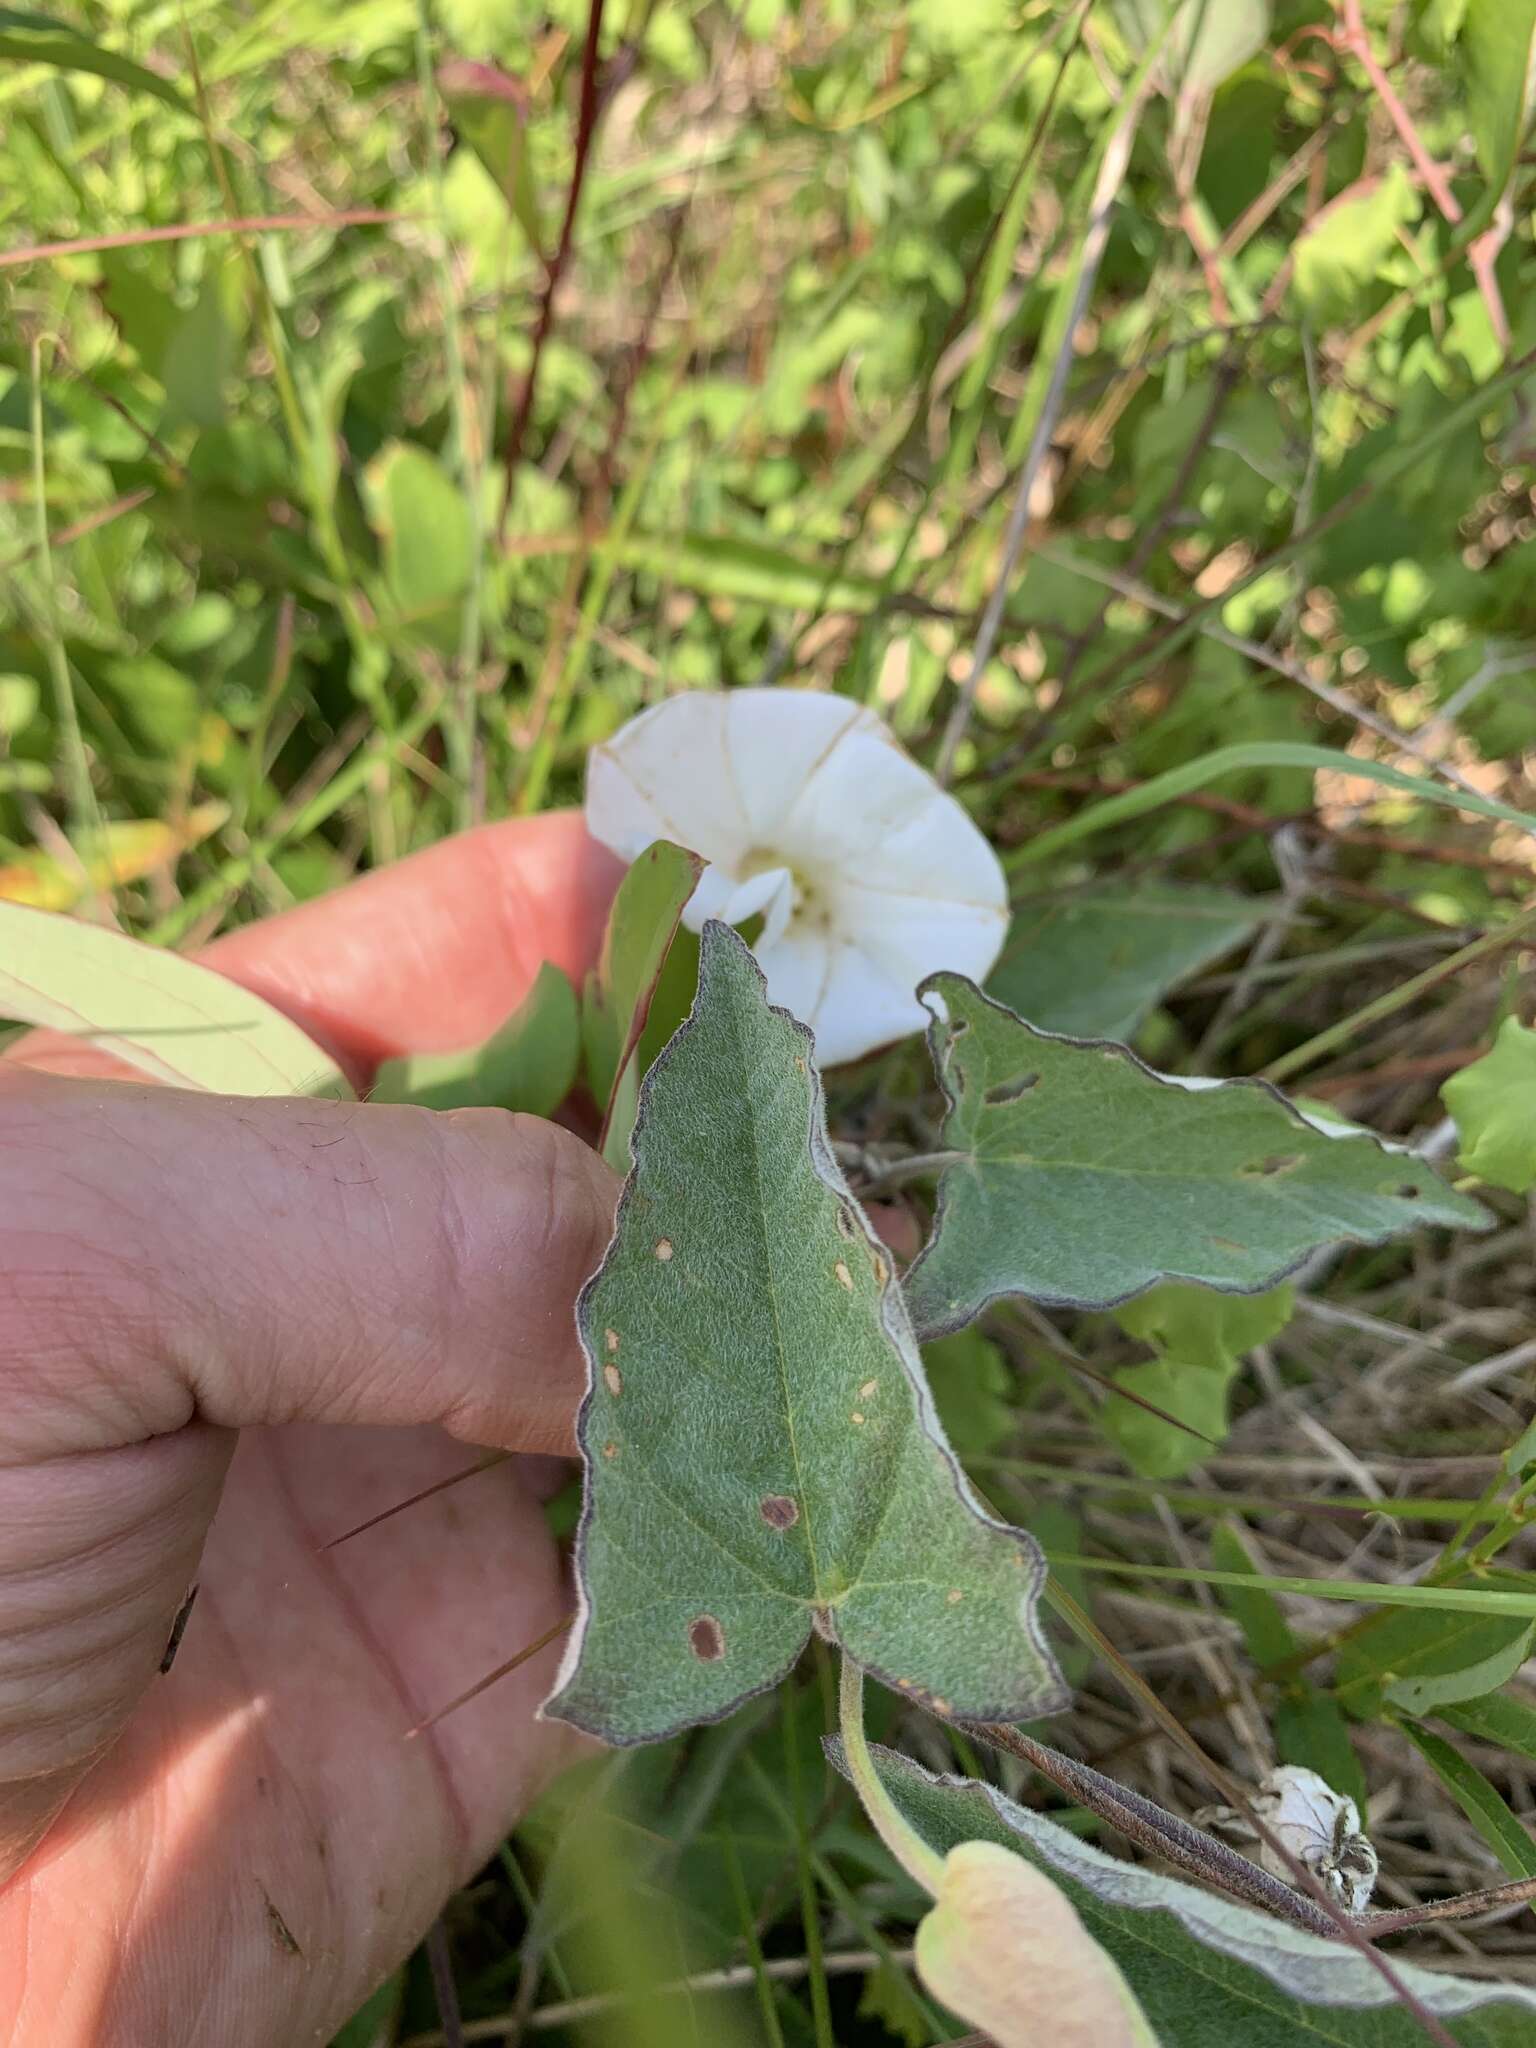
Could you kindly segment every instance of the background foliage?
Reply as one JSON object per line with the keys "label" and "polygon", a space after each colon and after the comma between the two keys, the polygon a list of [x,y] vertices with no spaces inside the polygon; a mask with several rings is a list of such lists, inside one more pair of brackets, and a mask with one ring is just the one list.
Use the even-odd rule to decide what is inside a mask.
{"label": "background foliage", "polygon": [[[1276,1075],[1314,1101],[1456,1157],[1436,1089],[1500,1043],[1463,1101],[1530,1100],[1529,988],[1517,979],[1532,843],[1517,826],[1453,807],[1536,802],[1532,256],[1524,90],[1535,9],[1527,0],[1212,0],[1138,86],[1154,0],[637,0],[589,13],[585,0],[90,2],[61,21],[0,11],[0,893],[179,943],[304,898],[474,820],[576,799],[586,747],[669,689],[782,680],[845,690],[878,706],[1004,848],[1024,905],[996,988],[1039,1024],[1124,1035],[1168,1071]],[[1369,1796],[1390,1900],[1436,1895],[1527,1868],[1536,1699],[1518,1686],[1531,1628],[1435,1605],[1497,1557],[1496,1585],[1527,1593],[1532,1253],[1528,1145],[1475,1135],[1465,1157],[1496,1220],[1487,1235],[1312,1261],[1289,1301],[1238,1317],[1177,1299],[1113,1315],[1006,1308],[928,1351],[938,1398],[974,1477],[1047,1548],[1078,1707],[1057,1738],[1186,1812],[1210,1796],[1196,1744],[1249,1783],[1279,1754]],[[918,1908],[821,1762],[827,1673],[819,1663],[730,1722],[572,1779],[450,1917],[465,2011],[559,2040],[933,2041],[955,2032],[892,1963]],[[836,1106],[856,1184],[878,1185],[895,1145],[934,1147],[942,1108],[915,1046],[842,1077]],[[1417,1960],[1536,1977],[1529,1916],[1415,1942]],[[560,2018],[647,1968],[665,1978],[728,1967],[743,1986]],[[413,1968],[352,2038],[430,2037],[431,1993]],[[977,1768],[964,1742],[904,1717],[893,1732],[938,1769]],[[1363,778],[1371,762],[1438,784],[1439,805]],[[1393,1587],[1391,1607],[1319,1593],[1336,1580]],[[1126,1400],[1148,1386],[1200,1439]]]}

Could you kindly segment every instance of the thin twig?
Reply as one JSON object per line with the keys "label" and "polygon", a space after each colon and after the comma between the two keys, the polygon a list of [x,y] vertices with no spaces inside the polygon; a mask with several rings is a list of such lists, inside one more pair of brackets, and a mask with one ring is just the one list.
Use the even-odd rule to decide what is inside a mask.
{"label": "thin twig", "polygon": [[444,2048],[465,2048],[466,2035],[458,2000],[445,1922],[440,1914],[429,1927],[425,1941],[435,1997],[442,2025],[438,2037]]}
{"label": "thin twig", "polygon": [[181,223],[24,246],[0,253],[0,270],[54,258],[230,234],[317,231],[353,226],[389,224],[412,217],[398,210],[363,208],[320,214],[303,213],[225,218],[213,221]]}
{"label": "thin twig", "polygon": [[548,262],[528,368],[510,422],[503,450],[504,491],[500,523],[504,537],[514,496],[517,467],[532,410],[543,352],[553,321],[555,299],[571,253],[575,225],[599,112],[599,48],[605,0],[589,0],[587,33],[583,51],[579,103],[573,165],[559,238],[554,253]]}

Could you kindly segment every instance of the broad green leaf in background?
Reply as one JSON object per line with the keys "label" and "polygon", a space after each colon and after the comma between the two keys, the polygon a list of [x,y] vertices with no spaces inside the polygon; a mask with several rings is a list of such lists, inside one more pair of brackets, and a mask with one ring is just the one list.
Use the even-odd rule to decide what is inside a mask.
{"label": "broad green leaf in background", "polygon": [[1456,1074],[1442,1087],[1442,1096],[1457,1125],[1460,1140],[1459,1161],[1465,1169],[1493,1185],[1523,1194],[1536,1185],[1536,1032],[1512,1016],[1503,1022],[1491,1051]]}
{"label": "broad green leaf in background", "polygon": [[976,1328],[969,1328],[921,1347],[924,1370],[946,1439],[963,1463],[993,1455],[1018,1426],[1012,1400],[1013,1376],[1000,1347]]}
{"label": "broad green leaf in background", "polygon": [[1536,1701],[1517,1692],[1503,1691],[1439,1708],[1439,1717],[1465,1734],[1536,1761]]}
{"label": "broad green leaf in background", "polygon": [[641,1070],[638,1051],[651,1006],[686,905],[705,865],[699,856],[664,839],[647,848],[629,867],[612,904],[598,965],[588,977],[583,996],[582,1027],[588,1083],[595,1101],[604,1112],[604,1154],[617,1170],[627,1170],[629,1137],[635,1119]]}
{"label": "broad green leaf in background", "polygon": [[1509,1809],[1502,1796],[1481,1771],[1441,1737],[1407,1722],[1401,1724],[1402,1732],[1413,1743],[1512,1879],[1536,1877],[1536,1841]]}
{"label": "broad green leaf in background", "polygon": [[1533,43],[1536,39],[1536,0],[1467,0],[1457,47],[1465,88],[1470,122],[1482,168],[1491,185],[1502,194],[1512,177],[1530,114]]}
{"label": "broad green leaf in background", "polygon": [[1401,232],[1418,218],[1422,201],[1405,168],[1395,163],[1367,190],[1325,208],[1297,242],[1295,250],[1294,292],[1305,313],[1321,326],[1350,319],[1371,291],[1381,289],[1380,270],[1384,260],[1398,245]]}
{"label": "broad green leaf in background", "polygon": [[1324,1131],[1264,1083],[1191,1081],[1158,1075],[1122,1047],[1084,1043],[1039,1032],[955,974],[939,974],[919,991],[935,1010],[930,1046],[949,1104],[942,1144],[961,1157],[942,1172],[935,1233],[906,1279],[915,1325],[923,1334],[945,1334],[973,1318],[991,1300],[1009,1294],[1078,1307],[1110,1307],[1172,1278],[1228,1292],[1256,1292],[1280,1281],[1312,1248],[1343,1238],[1374,1244],[1430,1223],[1481,1228],[1487,1220],[1478,1205],[1445,1186],[1428,1165],[1363,1133]]}
{"label": "broad green leaf in background", "polygon": [[[1277,1335],[1293,1314],[1293,1291],[1286,1285],[1256,1296],[1233,1296],[1176,1284],[1158,1287],[1115,1311],[1115,1319],[1129,1334],[1150,1344],[1158,1355],[1154,1363],[1121,1368],[1113,1375],[1116,1387],[1163,1408],[1218,1444],[1228,1427],[1227,1401],[1245,1352]],[[1147,1477],[1179,1478],[1208,1453],[1205,1445],[1133,1402],[1110,1399],[1100,1419],[1134,1466]]]}
{"label": "broad green leaf in background", "polygon": [[386,583],[402,614],[423,618],[452,604],[469,585],[474,569],[475,531],[473,513],[463,491],[433,454],[412,442],[392,441],[367,465],[365,480],[370,516],[380,540]]}
{"label": "broad green leaf in background", "polygon": [[1263,905],[1226,890],[1169,884],[1134,884],[1115,879],[1017,902],[1005,949],[989,979],[988,992],[1041,1029],[1078,1037],[1128,1040],[1149,1011],[1175,985],[1242,941],[1263,918]]}
{"label": "broad green leaf in background", "polygon": [[[1220,1590],[1219,1601],[1239,1623],[1250,1656],[1261,1671],[1294,1655],[1299,1646],[1281,1607],[1261,1583],[1250,1588],[1227,1585]],[[1212,1564],[1224,1571],[1262,1577],[1264,1568],[1250,1550],[1247,1533],[1232,1521],[1223,1521],[1212,1531],[1210,1545]]]}
{"label": "broad green leaf in background", "polygon": [[1124,32],[1136,50],[1146,49],[1173,12],[1174,18],[1169,49],[1163,65],[1169,87],[1193,94],[1212,92],[1262,48],[1270,29],[1270,0],[1180,0],[1175,8],[1174,0],[1118,0],[1117,12]]}
{"label": "broad green leaf in background", "polygon": [[582,1294],[578,1319],[592,1374],[580,1421],[588,1488],[577,1552],[582,1606],[556,1695],[544,1711],[617,1743],[643,1742],[723,1715],[788,1672],[815,1625],[891,1686],[959,1718],[1024,1720],[1060,1706],[1061,1688],[1034,1613],[1043,1564],[1031,1539],[981,1510],[937,1425],[890,1261],[852,1200],[828,1145],[809,1032],[766,1002],[761,975],[738,937],[713,921],[705,927],[695,1011],[647,1076],[633,1140],[635,1163],[606,1261]]}
{"label": "broad green leaf in background", "polygon": [[494,65],[455,57],[439,67],[438,86],[454,124],[484,166],[525,233],[532,251],[541,255],[543,237],[538,215],[537,187],[528,164],[526,141],[529,97],[521,81]]}
{"label": "broad green leaf in background", "polygon": [[[880,1780],[924,1839],[941,1855],[966,1839],[995,1840],[1047,1871],[1074,1905],[1086,1929],[1115,1961],[1161,2040],[1175,2048],[1421,2048],[1425,2037],[1417,2017],[1400,2005],[1383,1975],[1352,1946],[1310,1934],[1160,1873],[1116,1859],[979,1780],[936,1777],[888,1749],[873,1749]],[[1393,1959],[1397,1976],[1463,2048],[1525,2048],[1536,2029],[1536,1994],[1519,1986],[1464,1981]],[[840,1745],[828,1744],[840,1768]]]}
{"label": "broad green leaf in background", "polygon": [[331,1057],[286,1017],[249,990],[188,959],[146,945],[115,931],[10,903],[0,903],[0,1017],[62,1032],[114,1054],[154,1078],[172,1085],[242,1095],[326,1095],[347,1099],[353,1092]]}
{"label": "broad green leaf in background", "polygon": [[45,65],[58,69],[92,74],[111,82],[149,94],[189,118],[196,119],[196,109],[163,77],[89,39],[75,26],[38,12],[0,8],[0,61]]}
{"label": "broad green leaf in background", "polygon": [[580,1023],[577,999],[570,980],[557,966],[544,962],[531,990],[514,1014],[480,1046],[446,1054],[415,1054],[383,1063],[370,1096],[375,1101],[416,1103],[438,1110],[489,1104],[548,1118],[575,1085],[580,1052]]}
{"label": "broad green leaf in background", "polygon": [[1385,1615],[1341,1647],[1336,1664],[1335,1693],[1352,1712],[1374,1714],[1386,1703],[1417,1715],[1488,1694],[1509,1680],[1529,1656],[1536,1623],[1525,1617],[1438,1612],[1408,1606]]}

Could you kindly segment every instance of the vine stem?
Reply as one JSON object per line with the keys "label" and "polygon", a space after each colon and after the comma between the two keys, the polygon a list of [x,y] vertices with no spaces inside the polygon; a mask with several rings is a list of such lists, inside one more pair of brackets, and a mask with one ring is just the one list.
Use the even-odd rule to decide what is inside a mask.
{"label": "vine stem", "polygon": [[942,1882],[944,1859],[926,1843],[899,1810],[878,1776],[868,1746],[863,1723],[863,1677],[860,1669],[844,1651],[842,1655],[839,1702],[841,1732],[849,1774],[867,1814],[881,1840],[902,1868],[931,1895],[937,1896]]}

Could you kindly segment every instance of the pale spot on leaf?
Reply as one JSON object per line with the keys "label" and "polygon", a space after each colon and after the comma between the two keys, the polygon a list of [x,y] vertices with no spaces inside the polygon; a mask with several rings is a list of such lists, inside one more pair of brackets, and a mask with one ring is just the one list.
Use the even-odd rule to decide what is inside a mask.
{"label": "pale spot on leaf", "polygon": [[618,1455],[619,1447],[616,1441],[610,1440],[604,1444],[602,1454],[604,1459],[611,1462]]}
{"label": "pale spot on leaf", "polygon": [[664,1263],[670,1261],[674,1254],[674,1248],[670,1240],[666,1238],[660,1238],[656,1243],[654,1248],[655,1258]]}
{"label": "pale spot on leaf", "polygon": [[878,1388],[878,1379],[872,1378],[862,1383],[859,1389],[860,1398],[867,1399],[874,1395]]}
{"label": "pale spot on leaf", "polygon": [[611,1354],[616,1354],[619,1349],[619,1336],[616,1330],[609,1328],[604,1332],[606,1349]]}
{"label": "pale spot on leaf", "polygon": [[947,1604],[954,1605],[960,1603],[964,1596],[962,1589],[958,1588],[951,1588],[947,1595]]}
{"label": "pale spot on leaf", "polygon": [[861,1426],[865,1421],[865,1415],[861,1412],[856,1410],[851,1412],[850,1421],[857,1426]]}
{"label": "pale spot on leaf", "polygon": [[845,1262],[840,1259],[834,1264],[834,1272],[839,1284],[850,1293],[853,1289],[853,1282],[850,1270]]}
{"label": "pale spot on leaf", "polygon": [[603,1377],[610,1394],[616,1398],[621,1395],[623,1386],[622,1376],[618,1366],[608,1362],[603,1369]]}

